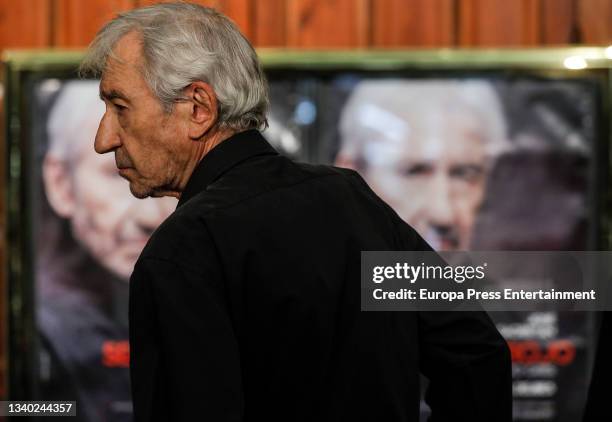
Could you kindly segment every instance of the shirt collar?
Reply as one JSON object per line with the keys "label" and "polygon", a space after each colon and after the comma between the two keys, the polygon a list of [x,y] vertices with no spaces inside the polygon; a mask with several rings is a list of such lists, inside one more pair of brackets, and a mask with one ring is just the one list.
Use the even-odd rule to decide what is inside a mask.
{"label": "shirt collar", "polygon": [[177,208],[186,202],[216,180],[224,173],[241,162],[249,158],[260,155],[279,154],[265,139],[258,130],[253,129],[235,134],[221,142],[205,155],[198,164],[187,183],[180,197]]}

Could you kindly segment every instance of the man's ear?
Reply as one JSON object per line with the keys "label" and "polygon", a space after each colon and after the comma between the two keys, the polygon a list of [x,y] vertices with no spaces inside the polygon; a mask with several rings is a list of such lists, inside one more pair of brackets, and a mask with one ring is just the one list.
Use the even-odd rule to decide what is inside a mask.
{"label": "man's ear", "polygon": [[44,160],[42,169],[44,186],[47,198],[54,211],[62,218],[70,218],[74,215],[75,202],[73,185],[68,165],[65,161],[51,155],[47,154]]}
{"label": "man's ear", "polygon": [[192,139],[196,140],[201,138],[217,123],[218,117],[218,104],[216,95],[212,87],[207,83],[200,81],[196,81],[191,84],[185,89],[185,93],[188,100],[189,108],[189,124],[188,136]]}

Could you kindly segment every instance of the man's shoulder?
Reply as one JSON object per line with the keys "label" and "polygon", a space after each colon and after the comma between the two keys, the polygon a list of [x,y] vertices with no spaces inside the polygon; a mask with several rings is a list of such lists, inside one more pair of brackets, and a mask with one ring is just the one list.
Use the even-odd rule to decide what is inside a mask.
{"label": "man's shoulder", "polygon": [[302,195],[316,186],[318,190],[335,190],[350,189],[350,183],[360,183],[361,177],[353,170],[326,165],[295,162],[281,156],[272,156],[241,165],[236,169],[224,175],[192,198],[180,207],[181,214],[187,215],[218,215],[245,207],[260,206],[278,206],[274,199],[283,198],[283,202],[293,195]]}
{"label": "man's shoulder", "polygon": [[188,207],[180,207],[163,221],[153,233],[140,255],[139,260],[161,260],[179,264],[184,261],[186,257],[192,257],[200,253],[206,253],[205,249],[210,249],[210,238],[203,216],[197,214],[190,211]]}
{"label": "man's shoulder", "polygon": [[363,230],[364,224],[377,228],[378,232],[392,232],[392,224],[398,224],[400,220],[388,206],[373,193],[358,173],[353,170],[326,165],[318,165],[292,162],[288,160],[270,160],[258,171],[228,174],[216,181],[179,207],[154,233],[142,253],[141,258],[169,259],[173,262],[214,257],[218,252],[219,244],[227,245],[227,240],[247,239],[254,240],[264,233],[269,237],[274,233],[289,238],[296,233],[296,225],[312,227],[311,236],[321,235],[317,230],[329,230],[348,233]]}
{"label": "man's shoulder", "polygon": [[[259,225],[282,214],[291,214],[296,218],[303,218],[305,210],[295,210],[294,206],[299,199],[307,198],[313,207],[325,207],[323,196],[336,197],[339,185],[344,179],[356,177],[352,171],[331,166],[296,163],[285,160],[278,160],[255,178],[241,174],[238,180],[234,174],[228,174],[206,188],[175,210],[154,232],[140,255],[140,260],[162,260],[178,264],[192,261],[198,257],[210,257],[216,255],[215,236],[221,230],[229,236]],[[327,195],[321,195],[320,191],[329,191]],[[319,196],[312,193],[319,192]]]}

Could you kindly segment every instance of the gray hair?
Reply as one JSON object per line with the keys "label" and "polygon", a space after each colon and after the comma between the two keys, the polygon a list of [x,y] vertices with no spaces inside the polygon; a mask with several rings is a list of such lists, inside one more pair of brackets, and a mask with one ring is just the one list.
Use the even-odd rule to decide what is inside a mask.
{"label": "gray hair", "polygon": [[80,76],[92,75],[98,77],[103,74],[109,56],[116,58],[112,50],[121,37],[132,31],[137,31],[142,38],[143,76],[153,93],[157,96],[166,112],[170,114],[174,102],[183,97],[182,92],[191,82],[200,81],[208,83],[214,90],[217,97],[219,117],[218,124],[220,128],[228,128],[238,131],[254,128],[267,128],[266,114],[269,104],[267,83],[255,50],[231,20],[214,9],[187,3],[165,3],[137,9],[121,14],[104,26],[98,33],[89,47],[88,52],[79,69]]}
{"label": "gray hair", "polygon": [[486,143],[485,148],[488,158],[493,159],[510,149],[504,112],[500,99],[492,84],[485,80],[445,80],[441,79],[421,80],[391,79],[363,80],[356,85],[342,111],[339,126],[342,154],[364,164],[369,160],[366,156],[367,144],[373,140],[363,134],[373,127],[379,132],[384,132],[391,140],[401,141],[402,133],[410,126],[396,113],[409,110],[433,114],[450,113],[469,113],[477,118]]}

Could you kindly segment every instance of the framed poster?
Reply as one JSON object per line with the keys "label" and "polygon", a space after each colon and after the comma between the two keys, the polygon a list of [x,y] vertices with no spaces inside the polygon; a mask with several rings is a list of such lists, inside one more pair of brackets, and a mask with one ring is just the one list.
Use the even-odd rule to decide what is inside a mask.
{"label": "framed poster", "polygon": [[[609,225],[610,61],[604,49],[571,49],[484,51],[293,52],[264,50],[260,53],[270,85],[269,127],[263,134],[273,146],[294,159],[355,168],[378,194],[437,250],[593,250],[609,248]],[[81,418],[86,421],[131,420],[128,382],[127,283],[131,267],[150,233],[176,207],[171,198],[138,200],[130,196],[127,184],[116,176],[112,156],[96,156],[91,145],[104,104],[97,97],[97,81],[76,79],[75,70],[82,53],[37,53],[9,53],[6,74],[8,201],[8,262],[10,363],[9,394],[12,399],[77,399]],[[583,313],[516,312],[491,315],[512,349],[515,421],[575,421],[581,417],[595,339],[596,315]],[[583,70],[570,69],[563,61],[578,56],[587,64]]]}

